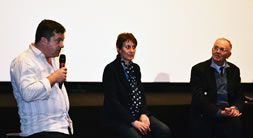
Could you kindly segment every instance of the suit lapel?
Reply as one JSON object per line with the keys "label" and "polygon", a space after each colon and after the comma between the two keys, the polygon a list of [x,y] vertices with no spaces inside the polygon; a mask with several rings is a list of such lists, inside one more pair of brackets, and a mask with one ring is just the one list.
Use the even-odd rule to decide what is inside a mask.
{"label": "suit lapel", "polygon": [[209,94],[213,96],[210,96],[216,99],[217,92],[216,81],[215,74],[215,70],[212,66],[211,68],[211,60],[209,60],[207,70],[208,68],[207,73],[207,78],[208,84],[206,85],[210,86],[211,90],[212,89]]}
{"label": "suit lapel", "polygon": [[227,67],[229,68],[226,68],[226,72],[227,76],[226,74],[227,78],[227,89],[228,95],[230,95],[231,89],[232,85],[231,87],[231,80],[233,80],[232,77],[233,77],[233,73],[231,69],[231,67]]}
{"label": "suit lapel", "polygon": [[209,67],[208,76],[209,79],[207,80],[211,80],[209,82],[209,87],[210,85],[212,89],[213,88],[215,92],[217,91],[216,84],[215,73],[215,69],[211,67]]}

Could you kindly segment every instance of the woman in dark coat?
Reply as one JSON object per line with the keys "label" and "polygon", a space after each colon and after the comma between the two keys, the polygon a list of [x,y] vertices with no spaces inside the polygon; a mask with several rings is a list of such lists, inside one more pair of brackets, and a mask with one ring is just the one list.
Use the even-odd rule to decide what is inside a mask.
{"label": "woman in dark coat", "polygon": [[115,60],[110,63],[105,67],[103,75],[104,97],[104,122],[106,126],[113,128],[121,137],[126,138],[141,138],[142,136],[149,135],[155,138],[167,138],[171,136],[171,131],[168,126],[153,116],[151,114],[147,109],[145,97],[143,93],[144,89],[141,82],[141,76],[140,67],[136,64],[131,61],[134,59],[137,45],[137,41],[134,36],[130,33],[121,33],[118,37],[116,44],[118,54]]}

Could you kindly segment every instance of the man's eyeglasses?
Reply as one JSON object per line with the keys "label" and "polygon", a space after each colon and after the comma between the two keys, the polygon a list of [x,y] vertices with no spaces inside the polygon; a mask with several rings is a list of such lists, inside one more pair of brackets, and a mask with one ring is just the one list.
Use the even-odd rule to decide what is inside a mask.
{"label": "man's eyeglasses", "polygon": [[216,51],[220,50],[222,52],[226,52],[229,51],[224,48],[221,48],[217,46],[215,46],[212,48]]}

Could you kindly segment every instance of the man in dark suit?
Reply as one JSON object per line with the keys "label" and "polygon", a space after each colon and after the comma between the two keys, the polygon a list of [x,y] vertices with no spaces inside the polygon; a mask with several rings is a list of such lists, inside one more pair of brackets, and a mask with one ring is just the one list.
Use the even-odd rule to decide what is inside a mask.
{"label": "man in dark suit", "polygon": [[104,122],[105,126],[110,127],[119,134],[121,138],[140,138],[148,135],[153,137],[151,138],[167,138],[172,134],[168,126],[156,118],[148,111],[144,94],[143,95],[144,89],[141,82],[141,76],[140,67],[136,64],[132,62],[136,51],[137,41],[134,36],[130,33],[121,33],[118,37],[116,44],[118,54],[115,60],[107,65],[104,70],[103,76],[104,94]]}
{"label": "man in dark suit", "polygon": [[241,84],[240,71],[238,67],[231,63],[226,60],[231,56],[232,45],[230,41],[224,38],[220,38],[216,40],[212,49],[212,58],[206,61],[200,63],[192,67],[190,83],[191,87],[192,95],[191,130],[192,138],[242,138],[242,126],[240,118],[243,104],[243,94],[241,90]]}

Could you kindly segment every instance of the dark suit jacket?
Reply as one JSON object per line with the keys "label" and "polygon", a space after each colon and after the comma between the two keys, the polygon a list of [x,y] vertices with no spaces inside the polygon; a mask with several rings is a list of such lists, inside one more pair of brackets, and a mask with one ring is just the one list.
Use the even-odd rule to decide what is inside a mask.
{"label": "dark suit jacket", "polygon": [[[105,67],[103,75],[104,98],[104,122],[106,126],[116,126],[120,123],[125,123],[131,125],[132,122],[136,120],[131,116],[129,108],[130,98],[129,96],[130,88],[129,84],[126,77],[122,66],[120,62],[120,59],[117,55],[117,58],[112,62]],[[143,92],[144,90],[141,81],[141,77],[140,68],[137,64],[133,63],[134,65],[134,69],[137,82],[138,86],[142,93],[142,101],[143,105],[141,109],[141,113],[149,115],[149,113],[147,109],[145,97],[144,98]]]}
{"label": "dark suit jacket", "polygon": [[[216,113],[220,109],[216,104],[217,89],[216,88],[215,69],[210,66],[212,61],[211,62],[212,58],[208,60],[200,63],[192,67],[191,73],[191,77],[190,82],[192,94],[192,106],[193,112],[194,112],[203,116],[215,117]],[[226,68],[227,77],[228,93],[228,98],[229,106],[234,106],[238,107],[240,111],[242,110],[243,100],[244,99],[243,94],[241,90],[241,84],[240,71],[238,67],[237,67],[233,64],[229,62],[226,63],[228,63],[230,67]]]}

